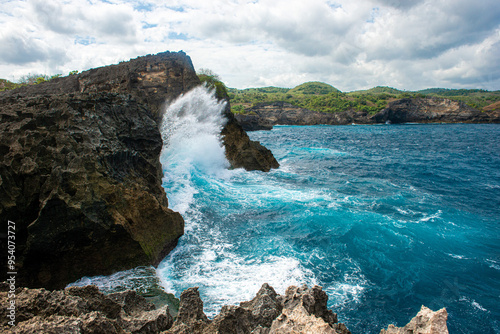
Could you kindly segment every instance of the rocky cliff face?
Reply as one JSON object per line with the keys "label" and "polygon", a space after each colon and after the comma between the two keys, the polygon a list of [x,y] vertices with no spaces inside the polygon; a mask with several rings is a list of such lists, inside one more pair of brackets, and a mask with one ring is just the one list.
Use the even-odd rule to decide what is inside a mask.
{"label": "rocky cliff face", "polygon": [[[197,288],[186,289],[181,295],[180,307],[174,322],[171,316],[171,311],[167,306],[161,305],[157,308],[131,290],[103,296],[94,286],[68,288],[62,291],[48,291],[44,289],[32,289],[20,288],[16,289],[16,318],[14,327],[9,324],[8,295],[9,287],[4,283],[0,288],[0,330],[13,333],[74,333],[95,334],[99,333],[190,334],[298,334],[311,333],[334,334],[349,334],[350,332],[344,324],[338,322],[337,315],[327,308],[328,295],[319,287],[289,287],[284,296],[277,294],[273,288],[265,283],[251,301],[243,302],[238,305],[224,306],[216,317],[210,320],[203,312],[203,304]],[[434,312],[423,306],[420,312],[406,326],[399,328],[391,325],[379,333],[383,334],[448,334],[447,323],[447,314],[445,309]],[[373,327],[366,330],[374,331]]]}
{"label": "rocky cliff face", "polygon": [[324,113],[301,108],[285,102],[275,102],[271,103],[262,103],[255,106],[250,109],[248,114],[237,114],[235,116],[245,130],[249,131],[260,130],[270,130],[273,125],[318,125],[322,124],[329,125],[341,125],[352,124],[353,122],[362,124],[369,123],[373,123],[366,112],[359,112],[352,110],[339,113]]}
{"label": "rocky cliff face", "polygon": [[[119,64],[91,70],[77,75],[56,79],[49,82],[0,93],[0,219],[4,225],[2,232],[2,253],[7,255],[5,230],[7,220],[14,221],[16,229],[16,264],[18,271],[18,286],[60,288],[83,276],[107,274],[140,265],[157,264],[176,244],[183,232],[184,224],[182,217],[169,209],[165,192],[161,185],[162,173],[159,157],[163,145],[158,126],[164,104],[200,84],[190,60],[184,53],[165,53],[150,55]],[[234,167],[269,170],[264,164],[252,164],[259,156],[260,148],[251,143],[240,127],[225,129],[227,151],[236,156],[231,161]],[[256,157],[247,161],[243,152]],[[1,271],[0,279],[4,280],[6,271]]]}
{"label": "rocky cliff face", "polygon": [[335,113],[322,113],[294,106],[288,103],[283,102],[263,103],[251,108],[247,114],[240,114],[234,115],[245,130],[250,131],[271,129],[273,125],[316,125],[323,124],[327,125],[370,124],[391,122],[392,123],[406,123],[410,122],[419,123],[500,123],[500,110],[494,110],[481,112],[462,103],[447,99],[431,98],[409,98],[390,102],[387,108],[374,115],[353,110]]}
{"label": "rocky cliff face", "polygon": [[0,220],[10,220],[16,223],[16,262],[18,266],[18,284],[35,287],[59,288],[83,276],[106,274],[144,264],[157,264],[175,245],[177,240],[183,233],[183,220],[181,216],[167,208],[167,199],[161,184],[162,173],[158,157],[162,148],[162,140],[151,112],[136,101],[126,96],[113,93],[76,93],[0,98],[0,148],[3,153],[0,162]]}
{"label": "rocky cliff face", "polygon": [[408,98],[391,102],[385,109],[373,116],[373,120],[377,123],[382,123],[389,121],[392,123],[407,123],[411,122],[420,123],[437,123],[441,122],[448,123],[500,123],[500,112],[496,111],[486,112],[482,112],[468,106],[464,103],[441,98]]}

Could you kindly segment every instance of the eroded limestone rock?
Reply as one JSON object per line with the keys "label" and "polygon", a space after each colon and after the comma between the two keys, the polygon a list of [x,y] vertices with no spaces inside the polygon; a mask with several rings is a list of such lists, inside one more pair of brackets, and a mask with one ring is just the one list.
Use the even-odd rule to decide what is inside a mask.
{"label": "eroded limestone rock", "polygon": [[212,320],[208,320],[202,310],[203,305],[196,287],[184,291],[181,297],[179,315],[182,311],[183,316],[177,318],[172,328],[164,334],[185,334],[189,333],[218,334],[242,333],[246,334],[311,333],[337,333],[346,334],[350,333],[344,325],[337,322],[337,316],[332,311],[327,309],[326,303],[328,298],[321,288],[317,286],[310,288],[306,286],[288,288],[285,296],[279,296],[269,284],[264,284],[255,297],[251,301],[243,302],[238,305],[224,306],[219,314]]}
{"label": "eroded limestone rock", "polygon": [[168,305],[155,310],[155,307],[133,291],[128,291],[112,294],[107,296],[98,291],[97,287],[93,286],[67,288],[66,290],[50,291],[43,289],[34,289],[20,288],[16,290],[16,314],[15,327],[8,324],[9,318],[7,317],[8,289],[7,285],[1,285],[0,290],[0,328],[1,332],[18,333],[76,333],[80,334],[101,333],[133,333],[156,334],[171,327],[173,321],[168,311]]}
{"label": "eroded limestone rock", "polygon": [[382,329],[380,334],[448,334],[447,323],[447,312],[445,308],[443,308],[437,311],[433,311],[423,305],[421,309],[415,317],[405,326],[400,328],[390,324],[387,329]]}

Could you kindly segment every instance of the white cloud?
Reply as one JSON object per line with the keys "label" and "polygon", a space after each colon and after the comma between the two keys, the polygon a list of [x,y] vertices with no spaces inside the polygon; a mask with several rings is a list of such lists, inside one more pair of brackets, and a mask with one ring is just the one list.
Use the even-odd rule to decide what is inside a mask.
{"label": "white cloud", "polygon": [[345,91],[385,85],[408,89],[418,89],[435,86],[450,87],[475,87],[500,90],[499,50],[500,28],[500,4],[495,0],[485,0],[473,3],[467,0],[416,1],[404,0],[308,0],[223,0],[215,1],[193,0],[136,0],[132,1],[120,0],[30,0],[0,2],[0,46],[0,77],[11,78],[31,72],[60,73],[105,65],[151,53],[182,50],[191,56],[196,68],[210,68],[220,75],[230,87],[242,87],[269,85],[290,87],[308,80],[325,81]]}

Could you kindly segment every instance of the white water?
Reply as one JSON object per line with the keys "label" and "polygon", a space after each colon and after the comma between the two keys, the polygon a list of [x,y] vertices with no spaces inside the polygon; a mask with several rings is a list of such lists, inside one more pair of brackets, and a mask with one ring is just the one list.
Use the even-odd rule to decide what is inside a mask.
{"label": "white water", "polygon": [[160,160],[164,170],[164,185],[172,185],[166,189],[169,197],[169,207],[184,215],[193,201],[193,197],[197,192],[191,179],[196,170],[205,174],[220,176],[227,168],[229,164],[225,157],[225,150],[221,143],[220,133],[226,121],[222,113],[226,103],[217,101],[212,91],[203,86],[199,86],[178,98],[166,109],[161,127],[161,132],[164,145]]}
{"label": "white water", "polygon": [[212,92],[204,87],[199,87],[182,96],[167,108],[161,130],[164,142],[164,148],[160,159],[164,172],[164,186],[168,195],[170,208],[181,213],[185,220],[185,235],[181,238],[178,246],[158,267],[157,272],[166,291],[178,295],[188,287],[199,286],[202,297],[205,302],[205,312],[210,316],[215,315],[223,305],[232,304],[253,298],[263,283],[268,282],[281,294],[290,284],[315,284],[314,275],[295,258],[291,249],[285,254],[255,254],[249,245],[257,243],[262,249],[278,246],[285,248],[278,236],[270,237],[265,233],[259,238],[247,238],[243,236],[252,225],[245,217],[245,212],[255,212],[267,198],[281,201],[282,197],[302,198],[300,192],[284,190],[267,178],[263,179],[261,172],[246,172],[242,170],[230,170],[221,141],[220,133],[225,121],[222,112],[225,105],[217,101]]}

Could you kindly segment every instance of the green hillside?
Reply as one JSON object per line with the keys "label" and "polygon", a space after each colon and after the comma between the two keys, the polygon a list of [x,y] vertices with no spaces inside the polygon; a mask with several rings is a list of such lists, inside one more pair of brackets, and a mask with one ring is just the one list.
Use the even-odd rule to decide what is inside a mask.
{"label": "green hillside", "polygon": [[425,95],[444,96],[470,96],[474,95],[478,93],[481,94],[485,94],[490,93],[489,91],[480,89],[457,89],[435,88],[428,88],[430,89],[426,89],[418,91],[418,93],[425,94]]}
{"label": "green hillside", "polygon": [[351,109],[375,114],[385,108],[389,102],[402,98],[421,97],[435,97],[446,98],[457,101],[461,101],[477,109],[487,108],[500,100],[500,91],[489,91],[478,89],[454,89],[434,88],[412,92],[399,90],[395,88],[384,86],[379,86],[369,89],[344,93],[329,84],[318,82],[308,82],[291,89],[274,87],[252,88],[241,90],[232,88],[228,90],[233,112],[238,113],[245,113],[253,106],[259,103],[283,101],[300,107],[322,112],[339,112]]}
{"label": "green hillside", "polygon": [[340,93],[340,91],[334,87],[328,84],[320,82],[308,82],[295,87],[287,93],[294,94],[317,95],[323,95],[331,93]]}
{"label": "green hillside", "polygon": [[366,90],[362,90],[353,92],[353,93],[362,94],[392,94],[394,95],[403,93],[403,91],[391,87],[383,86],[379,86]]}

